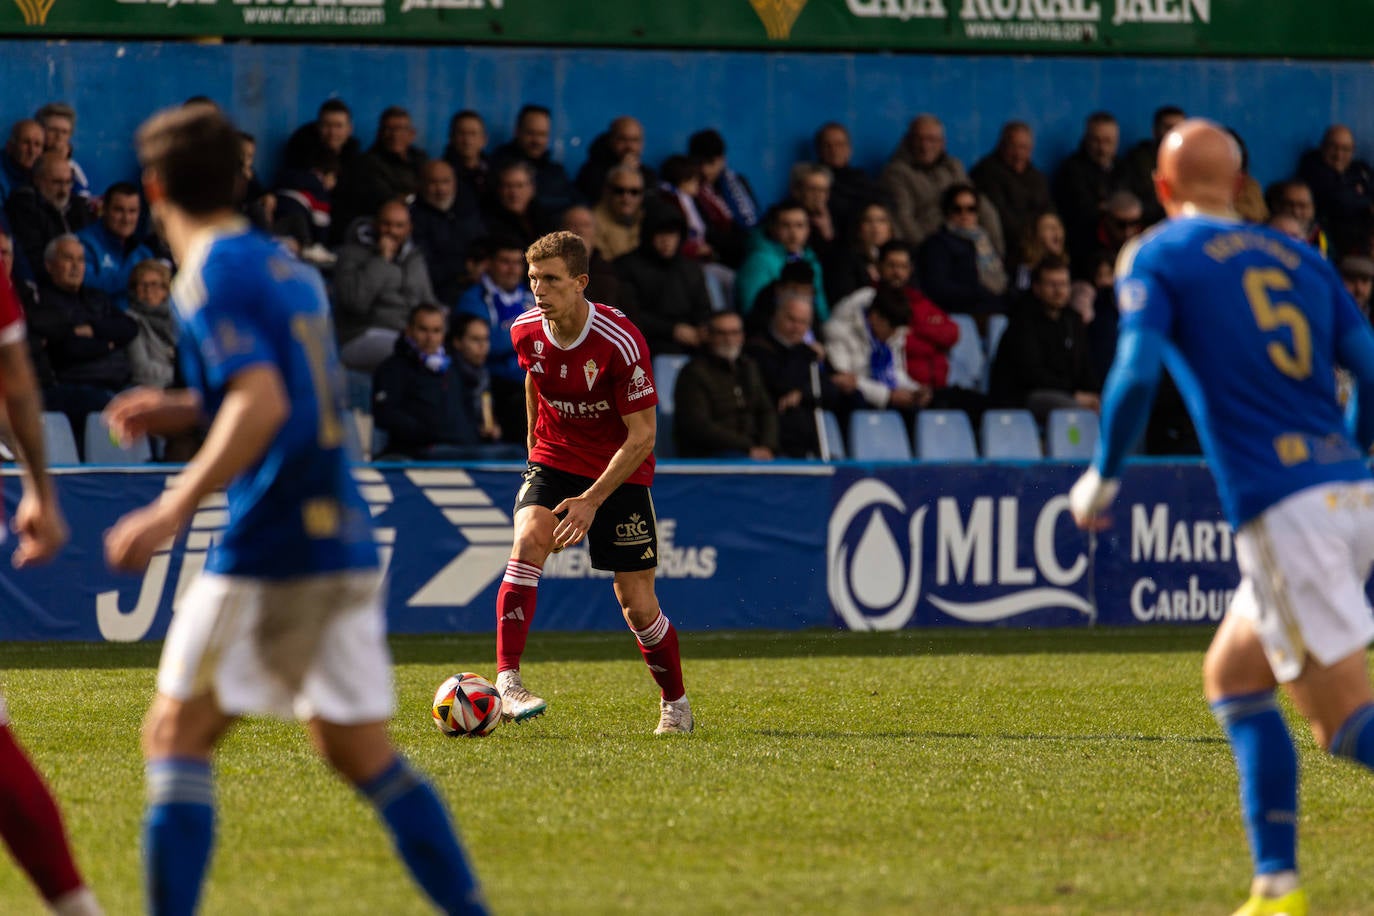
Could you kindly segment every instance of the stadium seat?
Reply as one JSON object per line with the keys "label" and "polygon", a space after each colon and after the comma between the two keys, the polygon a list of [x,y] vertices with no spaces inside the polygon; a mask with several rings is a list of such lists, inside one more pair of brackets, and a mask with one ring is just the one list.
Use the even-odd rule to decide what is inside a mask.
{"label": "stadium seat", "polygon": [[347,407],[351,409],[359,409],[369,413],[371,409],[372,389],[372,378],[364,373],[352,370],[346,370]]}
{"label": "stadium seat", "polygon": [[85,463],[92,464],[125,465],[146,463],[152,460],[152,452],[149,440],[146,436],[138,439],[127,449],[112,440],[109,428],[103,416],[98,413],[91,413],[87,415],[84,433],[84,443]]}
{"label": "stadium seat", "polygon": [[863,409],[854,411],[850,418],[850,445],[853,458],[857,460],[888,461],[902,461],[912,459],[911,449],[902,415],[894,410],[874,410]]}
{"label": "stadium seat", "polygon": [[684,354],[661,354],[653,357],[652,366],[660,413],[671,416],[674,412],[674,391],[678,374],[691,357]]}
{"label": "stadium seat", "polygon": [[978,458],[973,429],[967,414],[961,410],[930,409],[918,412],[914,434],[914,451],[916,459],[924,461],[974,461]]}
{"label": "stadium seat", "polygon": [[1091,460],[1097,442],[1099,430],[1099,418],[1095,412],[1081,409],[1056,409],[1049,414],[1047,429],[1047,443],[1050,458],[1083,461]]}
{"label": "stadium seat", "polygon": [[342,412],[344,424],[345,449],[349,459],[357,464],[365,461],[362,443],[362,436],[354,408]]}
{"label": "stadium seat", "polygon": [[656,417],[656,431],[655,452],[658,458],[669,458],[676,457],[675,443],[673,438],[674,412],[670,410],[662,410],[662,402]]}
{"label": "stadium seat", "polygon": [[829,452],[829,460],[843,460],[847,455],[839,423],[837,418],[831,411],[822,411],[822,429],[825,439],[825,444]]}
{"label": "stadium seat", "polygon": [[989,385],[992,365],[999,347],[1001,338],[1008,325],[1008,319],[1006,315],[1000,314],[993,314],[988,317],[985,348],[986,354],[986,361],[981,390],[987,392]]}
{"label": "stadium seat", "polygon": [[949,317],[960,329],[959,339],[949,353],[949,370],[947,381],[948,386],[985,391],[986,366],[987,362],[984,351],[980,334],[973,318],[965,314],[954,314]]}
{"label": "stadium seat", "polygon": [[52,465],[79,464],[80,458],[72,427],[65,413],[46,410],[43,414],[43,428],[44,448],[48,463]]}
{"label": "stadium seat", "polygon": [[1037,460],[1044,457],[1038,428],[1030,411],[1017,409],[1013,410],[990,410],[984,413],[981,426],[982,454],[987,459]]}
{"label": "stadium seat", "polygon": [[370,442],[371,446],[369,460],[376,461],[381,456],[385,455],[389,437],[388,433],[374,422],[372,426]]}

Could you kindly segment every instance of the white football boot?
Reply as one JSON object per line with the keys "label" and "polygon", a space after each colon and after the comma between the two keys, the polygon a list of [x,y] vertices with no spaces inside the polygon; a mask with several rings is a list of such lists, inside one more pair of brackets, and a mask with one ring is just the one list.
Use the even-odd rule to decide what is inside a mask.
{"label": "white football boot", "polygon": [[502,714],[505,719],[517,722],[521,722],[544,714],[548,705],[545,700],[532,694],[524,687],[518,669],[508,669],[498,673],[496,683],[497,688],[502,700]]}
{"label": "white football boot", "polygon": [[694,719],[687,696],[685,695],[679,699],[674,701],[660,700],[661,714],[660,721],[654,733],[658,735],[669,734],[684,734],[691,733],[694,728]]}

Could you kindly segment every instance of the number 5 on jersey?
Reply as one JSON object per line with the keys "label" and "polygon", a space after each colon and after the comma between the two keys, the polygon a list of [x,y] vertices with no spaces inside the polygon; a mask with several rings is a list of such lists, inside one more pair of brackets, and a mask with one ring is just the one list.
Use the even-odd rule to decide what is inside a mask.
{"label": "number 5 on jersey", "polygon": [[1285,272],[1277,268],[1247,268],[1242,279],[1245,293],[1259,328],[1266,332],[1288,327],[1293,340],[1291,351],[1281,341],[1271,341],[1266,348],[1269,357],[1279,371],[1296,380],[1306,379],[1312,374],[1312,349],[1310,328],[1304,315],[1297,306],[1289,302],[1274,303],[1270,293],[1291,290],[1293,282]]}

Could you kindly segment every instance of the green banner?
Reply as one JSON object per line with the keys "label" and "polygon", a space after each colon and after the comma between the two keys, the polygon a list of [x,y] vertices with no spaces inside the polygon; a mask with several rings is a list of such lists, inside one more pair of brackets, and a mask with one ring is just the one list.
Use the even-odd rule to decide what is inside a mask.
{"label": "green banner", "polygon": [[1298,57],[1374,57],[1374,4],[1364,0],[775,0],[383,0],[0,0],[0,34],[36,36],[164,37],[210,36],[378,41],[790,49],[974,51],[1115,54],[1244,55]]}

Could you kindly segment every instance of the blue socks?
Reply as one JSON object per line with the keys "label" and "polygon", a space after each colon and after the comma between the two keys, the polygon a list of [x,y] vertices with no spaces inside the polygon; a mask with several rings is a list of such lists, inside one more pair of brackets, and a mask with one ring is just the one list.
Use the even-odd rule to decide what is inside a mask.
{"label": "blue socks", "polygon": [[1229,738],[1238,771],[1242,814],[1248,834],[1256,876],[1296,869],[1297,786],[1298,772],[1296,749],[1271,691],[1223,698],[1212,705],[1212,711]]}
{"label": "blue socks", "polygon": [[1374,769],[1374,704],[1366,704],[1351,715],[1332,738],[1330,753],[1336,756],[1347,758],[1361,764],[1370,769]]}
{"label": "blue socks", "polygon": [[357,788],[372,803],[392,833],[397,851],[415,879],[432,900],[446,913],[468,916],[483,916],[487,913],[481,894],[442,802],[428,782],[398,755],[383,773]]}
{"label": "blue socks", "polygon": [[214,824],[214,800],[211,770],[208,760],[170,758],[150,762],[146,769],[148,803],[144,825],[145,881],[149,912],[155,916],[191,916],[195,910],[213,844]]}

